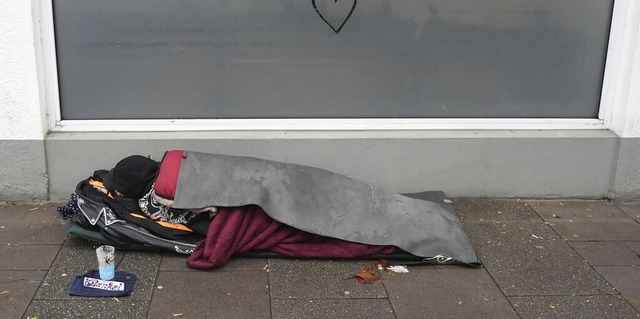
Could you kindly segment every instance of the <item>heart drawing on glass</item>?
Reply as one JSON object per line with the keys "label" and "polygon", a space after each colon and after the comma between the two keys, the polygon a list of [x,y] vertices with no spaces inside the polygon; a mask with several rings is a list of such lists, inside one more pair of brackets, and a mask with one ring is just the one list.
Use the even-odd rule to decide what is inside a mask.
{"label": "heart drawing on glass", "polygon": [[337,34],[338,34],[351,16],[356,8],[357,0],[341,0],[339,4],[337,0],[312,0],[312,4],[314,9],[323,21]]}

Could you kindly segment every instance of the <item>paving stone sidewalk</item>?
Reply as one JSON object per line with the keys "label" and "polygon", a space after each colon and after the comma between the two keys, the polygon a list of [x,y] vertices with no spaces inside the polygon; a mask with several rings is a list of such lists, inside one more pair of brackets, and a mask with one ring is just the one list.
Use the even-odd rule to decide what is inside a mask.
{"label": "paving stone sidewalk", "polygon": [[474,268],[456,265],[408,266],[409,273],[383,274],[384,280],[366,286],[348,278],[370,263],[363,260],[326,260],[233,258],[223,269],[203,271],[186,267],[184,256],[167,253],[131,251],[116,251],[117,270],[133,272],[139,277],[133,295],[120,298],[90,298],[69,296],[68,291],[74,277],[95,268],[95,252],[86,240],[66,237],[62,231],[68,222],[61,219],[55,208],[63,203],[0,203],[0,318],[358,318],[640,318],[640,203],[616,203],[605,201],[561,200],[499,200],[457,199],[454,205],[482,260],[484,267]]}

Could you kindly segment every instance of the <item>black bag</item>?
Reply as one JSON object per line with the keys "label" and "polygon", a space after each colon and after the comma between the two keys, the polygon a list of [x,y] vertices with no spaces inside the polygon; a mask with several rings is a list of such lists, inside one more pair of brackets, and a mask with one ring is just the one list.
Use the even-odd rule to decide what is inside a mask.
{"label": "black bag", "polygon": [[171,225],[167,223],[158,222],[145,217],[134,203],[129,199],[112,198],[91,184],[100,183],[105,171],[96,171],[92,177],[82,181],[77,185],[74,196],[78,211],[71,218],[71,225],[67,229],[67,233],[124,249],[167,250],[185,254],[192,253],[198,241],[202,240],[204,237],[195,233],[185,225]]}

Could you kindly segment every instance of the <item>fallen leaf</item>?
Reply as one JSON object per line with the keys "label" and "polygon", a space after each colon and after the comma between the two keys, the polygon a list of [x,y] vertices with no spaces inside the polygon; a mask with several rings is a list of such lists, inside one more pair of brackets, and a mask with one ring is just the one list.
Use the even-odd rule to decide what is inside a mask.
{"label": "fallen leaf", "polygon": [[556,305],[552,304],[549,304],[549,307],[552,309],[556,309]]}
{"label": "fallen leaf", "polygon": [[390,237],[389,236],[388,232],[387,234],[386,232],[383,237],[386,238]]}
{"label": "fallen leaf", "polygon": [[267,272],[271,271],[269,269],[269,264],[265,264],[264,268],[263,266],[263,271]]}
{"label": "fallen leaf", "polygon": [[8,294],[11,293],[7,290],[3,290],[5,291],[0,292],[0,295]]}
{"label": "fallen leaf", "polygon": [[559,203],[559,205],[564,206],[564,203]]}
{"label": "fallen leaf", "polygon": [[379,280],[381,280],[381,278],[373,267],[369,266],[364,268],[358,272],[355,276],[356,280],[360,283],[365,284],[370,284]]}
{"label": "fallen leaf", "polygon": [[359,283],[366,284],[371,284],[374,282],[384,280],[380,276],[376,270],[377,266],[381,265],[385,270],[388,265],[386,261],[386,260],[380,259],[372,261],[371,265],[362,269],[355,275],[344,279],[355,278]]}
{"label": "fallen leaf", "polygon": [[117,297],[113,297],[114,300],[119,303],[121,302]]}
{"label": "fallen leaf", "polygon": [[34,208],[29,209],[29,211],[33,211],[38,210],[38,207],[34,207]]}
{"label": "fallen leaf", "polygon": [[173,313],[172,316],[175,317],[179,317],[183,315],[183,313]]}
{"label": "fallen leaf", "polygon": [[462,305],[463,303],[463,301],[459,301],[458,304],[458,305]]}

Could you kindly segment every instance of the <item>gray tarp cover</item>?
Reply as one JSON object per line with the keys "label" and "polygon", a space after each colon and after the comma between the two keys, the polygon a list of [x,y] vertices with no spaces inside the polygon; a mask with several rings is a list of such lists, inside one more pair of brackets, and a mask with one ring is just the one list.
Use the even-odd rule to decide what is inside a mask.
{"label": "gray tarp cover", "polygon": [[456,261],[469,264],[478,264],[479,260],[468,236],[464,231],[457,216],[434,202],[415,199],[386,191],[363,182],[322,169],[299,165],[247,157],[220,155],[186,151],[180,169],[174,204],[174,208],[191,208],[211,206],[240,206],[250,204],[259,205],[275,220],[311,233],[357,242],[375,245],[394,245],[418,257],[446,256]]}

